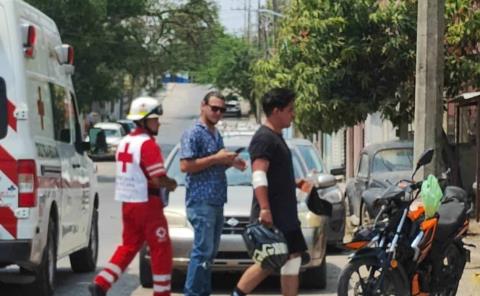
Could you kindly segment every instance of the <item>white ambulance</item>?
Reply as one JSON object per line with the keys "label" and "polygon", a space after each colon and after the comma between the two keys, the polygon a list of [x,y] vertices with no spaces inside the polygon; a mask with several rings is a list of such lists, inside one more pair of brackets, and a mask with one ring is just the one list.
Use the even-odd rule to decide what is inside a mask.
{"label": "white ambulance", "polygon": [[[30,295],[44,296],[53,294],[57,259],[70,255],[71,268],[76,272],[86,272],[95,270],[98,250],[98,200],[96,175],[93,163],[87,156],[88,143],[82,142],[82,133],[78,115],[78,107],[71,79],[73,71],[73,48],[62,43],[55,23],[43,13],[22,1],[10,0],[0,0],[0,281],[12,280],[25,283]],[[17,275],[12,277],[11,270],[15,271],[14,265],[19,266]]]}

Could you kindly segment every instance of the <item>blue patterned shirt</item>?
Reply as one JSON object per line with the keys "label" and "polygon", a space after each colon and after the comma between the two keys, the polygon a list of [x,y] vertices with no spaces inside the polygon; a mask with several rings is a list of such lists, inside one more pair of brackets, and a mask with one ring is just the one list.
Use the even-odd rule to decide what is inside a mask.
{"label": "blue patterned shirt", "polygon": [[[219,206],[223,206],[227,199],[227,183],[225,171],[227,166],[221,165],[214,165],[196,173],[186,173],[186,205],[188,206],[195,202],[201,201],[205,201],[212,205]],[[224,147],[223,139],[217,129],[213,134],[204,123],[199,120],[197,120],[193,127],[185,131],[181,138],[180,159],[193,159],[202,158],[216,153]]]}

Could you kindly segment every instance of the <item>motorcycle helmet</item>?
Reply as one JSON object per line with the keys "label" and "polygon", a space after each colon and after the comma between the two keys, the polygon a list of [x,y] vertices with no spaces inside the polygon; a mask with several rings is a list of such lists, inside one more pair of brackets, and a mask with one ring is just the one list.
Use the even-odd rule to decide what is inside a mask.
{"label": "motorcycle helmet", "polygon": [[320,198],[317,187],[313,187],[310,191],[305,201],[309,210],[315,214],[318,215],[324,215],[331,216],[332,214],[332,204],[325,200]]}
{"label": "motorcycle helmet", "polygon": [[286,240],[282,232],[274,227],[270,228],[260,223],[254,223],[247,226],[243,234],[243,238],[246,245],[249,256],[264,269],[277,270],[281,268],[288,259],[289,254]]}

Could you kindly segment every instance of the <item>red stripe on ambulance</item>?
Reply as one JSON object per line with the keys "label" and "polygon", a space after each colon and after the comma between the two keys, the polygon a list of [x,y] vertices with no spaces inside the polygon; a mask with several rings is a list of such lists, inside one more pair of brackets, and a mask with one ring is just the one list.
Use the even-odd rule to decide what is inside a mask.
{"label": "red stripe on ambulance", "polygon": [[12,157],[0,144],[0,159],[1,163],[0,165],[0,169],[16,186],[17,184],[17,163],[14,157]]}
{"label": "red stripe on ambulance", "polygon": [[15,239],[17,236],[17,223],[18,221],[13,211],[8,207],[0,207],[0,225],[3,226]]}
{"label": "red stripe on ambulance", "polygon": [[15,107],[15,105],[9,100],[7,100],[7,108],[8,120],[8,124],[12,129],[16,131],[17,129],[17,121],[14,115]]}
{"label": "red stripe on ambulance", "polygon": [[[4,174],[9,178],[11,182],[17,186],[18,181],[17,170],[17,162],[13,156],[11,155],[0,145],[0,171]],[[0,224],[7,231],[15,238],[17,237],[17,225],[18,221],[12,209],[8,207],[0,207]]]}

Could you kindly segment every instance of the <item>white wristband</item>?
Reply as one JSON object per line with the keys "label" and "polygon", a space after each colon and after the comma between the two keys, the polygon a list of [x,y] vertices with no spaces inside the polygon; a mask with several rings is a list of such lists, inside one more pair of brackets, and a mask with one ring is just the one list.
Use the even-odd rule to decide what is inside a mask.
{"label": "white wristband", "polygon": [[252,184],[254,189],[258,188],[259,187],[264,186],[268,187],[268,183],[266,174],[264,171],[258,170],[259,171],[254,171],[252,175]]}

